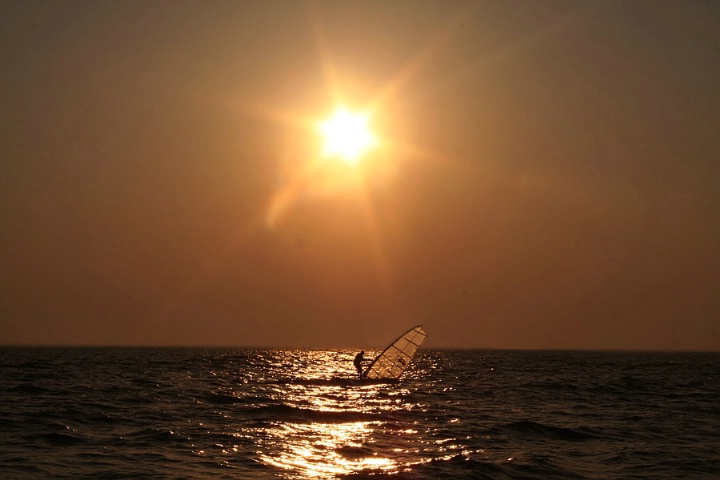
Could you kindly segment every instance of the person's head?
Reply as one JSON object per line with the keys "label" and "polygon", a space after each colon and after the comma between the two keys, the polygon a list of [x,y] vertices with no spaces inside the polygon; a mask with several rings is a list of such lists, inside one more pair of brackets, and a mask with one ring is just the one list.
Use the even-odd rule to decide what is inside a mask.
{"label": "person's head", "polygon": [[364,353],[364,352],[362,349],[360,352],[360,355],[363,355]]}

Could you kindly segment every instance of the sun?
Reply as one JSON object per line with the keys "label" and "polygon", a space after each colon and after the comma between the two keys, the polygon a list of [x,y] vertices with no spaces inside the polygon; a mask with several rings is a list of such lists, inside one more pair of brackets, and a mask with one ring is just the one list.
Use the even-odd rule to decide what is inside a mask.
{"label": "sun", "polygon": [[377,144],[377,140],[370,130],[369,125],[369,116],[365,113],[354,113],[343,107],[338,107],[332,117],[318,124],[318,129],[324,137],[323,155],[327,157],[335,157],[349,164],[356,164],[365,152]]}

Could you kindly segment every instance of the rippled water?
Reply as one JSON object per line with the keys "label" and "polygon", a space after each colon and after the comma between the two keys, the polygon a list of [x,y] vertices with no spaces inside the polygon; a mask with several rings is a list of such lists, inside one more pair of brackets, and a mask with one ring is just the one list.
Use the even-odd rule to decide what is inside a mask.
{"label": "rippled water", "polygon": [[0,348],[0,478],[293,478],[386,475],[400,478],[719,478],[720,462],[720,354],[655,354],[495,351],[421,351],[408,374],[398,383],[365,383],[353,379],[353,351],[145,349],[50,349]]}

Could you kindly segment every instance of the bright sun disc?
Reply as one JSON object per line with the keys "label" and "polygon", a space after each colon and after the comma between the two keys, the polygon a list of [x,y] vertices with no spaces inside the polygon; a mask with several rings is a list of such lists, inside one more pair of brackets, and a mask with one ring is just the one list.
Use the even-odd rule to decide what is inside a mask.
{"label": "bright sun disc", "polygon": [[376,144],[376,139],[369,129],[368,124],[368,115],[361,113],[353,113],[344,108],[338,108],[331,118],[319,124],[319,130],[324,135],[325,141],[322,153],[327,156],[337,157],[350,164],[356,164],[364,152]]}

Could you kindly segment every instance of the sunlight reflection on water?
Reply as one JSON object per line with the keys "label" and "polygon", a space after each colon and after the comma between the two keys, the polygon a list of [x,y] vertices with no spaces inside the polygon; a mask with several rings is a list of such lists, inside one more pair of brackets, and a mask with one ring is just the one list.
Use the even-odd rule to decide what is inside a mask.
{"label": "sunlight reflection on water", "polygon": [[423,410],[423,405],[416,401],[410,401],[411,391],[407,386],[395,383],[361,382],[356,379],[352,366],[354,352],[300,351],[275,351],[261,359],[264,371],[270,371],[265,384],[258,384],[258,388],[266,388],[272,391],[272,399],[285,409],[267,419],[267,425],[245,429],[243,437],[254,439],[258,461],[282,470],[287,478],[330,477],[360,472],[391,473],[402,471],[411,465],[428,461],[447,450],[460,447],[456,445],[447,445],[455,439],[445,438],[440,445],[417,438],[417,427],[400,416],[410,411]]}
{"label": "sunlight reflection on water", "polygon": [[395,460],[379,456],[363,446],[372,432],[372,425],[368,422],[355,422],[353,423],[329,424],[316,423],[310,424],[290,424],[270,429],[269,434],[278,440],[273,444],[284,446],[281,450],[266,454],[261,452],[260,459],[271,465],[288,470],[294,470],[302,477],[328,476],[346,474],[365,469],[392,471],[398,469]]}

